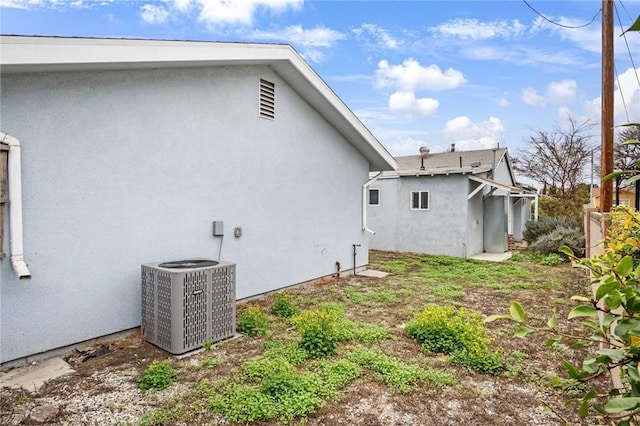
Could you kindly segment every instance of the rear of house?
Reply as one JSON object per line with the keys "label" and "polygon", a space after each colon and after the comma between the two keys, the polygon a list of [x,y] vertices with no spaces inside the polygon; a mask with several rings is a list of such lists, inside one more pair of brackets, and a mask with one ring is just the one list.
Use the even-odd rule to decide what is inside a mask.
{"label": "rear of house", "polygon": [[385,250],[466,257],[485,252],[501,253],[509,249],[509,243],[522,240],[524,225],[532,216],[532,205],[537,206],[537,196],[535,192],[517,185],[505,147],[487,150],[467,151],[455,151],[415,156],[398,157],[398,170],[382,173],[369,187],[369,199],[367,208],[367,226],[376,232],[371,238],[371,248]]}
{"label": "rear of house", "polygon": [[[352,244],[362,244],[354,266],[362,268],[367,264],[368,234],[363,230],[361,190],[370,170],[394,170],[395,160],[291,47],[284,45],[22,37],[2,37],[1,131],[20,140],[21,164],[23,254],[32,279],[21,283],[12,269],[9,231],[13,225],[5,218],[3,248],[10,255],[0,261],[1,322],[0,361],[4,363],[140,325],[140,264],[205,256],[237,263],[237,295],[240,299],[322,277],[353,269]],[[223,236],[212,236],[212,221],[223,221]]]}

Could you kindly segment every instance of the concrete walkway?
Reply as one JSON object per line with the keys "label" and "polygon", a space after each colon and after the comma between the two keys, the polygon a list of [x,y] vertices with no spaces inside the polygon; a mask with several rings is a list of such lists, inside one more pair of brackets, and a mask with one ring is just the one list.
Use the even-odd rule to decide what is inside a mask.
{"label": "concrete walkway", "polygon": [[0,373],[0,387],[21,388],[31,392],[37,392],[43,384],[49,380],[74,372],[70,365],[62,359],[58,357],[54,357],[36,364],[29,365],[11,370],[5,373]]}
{"label": "concrete walkway", "polygon": [[512,257],[512,252],[506,252],[502,253],[480,253],[471,257],[471,259],[481,260],[485,261],[500,262],[507,260]]}

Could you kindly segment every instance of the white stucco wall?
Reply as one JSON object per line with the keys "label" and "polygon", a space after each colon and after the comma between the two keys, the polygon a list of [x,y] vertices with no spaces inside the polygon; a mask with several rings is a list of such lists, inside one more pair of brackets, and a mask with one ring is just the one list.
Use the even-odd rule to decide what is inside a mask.
{"label": "white stucco wall", "polygon": [[[467,201],[468,187],[468,176],[458,175],[443,176],[404,177],[396,179],[380,179],[374,186],[380,188],[381,206],[368,208],[368,217],[369,227],[377,232],[371,237],[370,246],[375,249],[457,256],[471,255],[476,253],[468,253]],[[410,210],[410,195],[412,191],[430,191],[430,210]]]}
{"label": "white stucco wall", "polygon": [[[224,220],[225,232],[221,259],[237,263],[237,297],[242,298],[334,273],[337,260],[344,270],[352,268],[352,244],[362,244],[357,265],[367,264],[368,241],[361,229],[361,184],[368,179],[368,162],[354,148],[267,66],[54,73],[35,75],[2,75],[0,128],[22,141],[25,257],[34,278],[29,283],[17,283],[8,259],[1,260],[0,358],[2,362],[140,325],[140,263],[195,257],[218,257],[220,239],[212,237],[212,220]],[[266,78],[276,84],[276,120],[258,118],[258,78]],[[242,238],[233,238],[234,226],[242,226]]]}

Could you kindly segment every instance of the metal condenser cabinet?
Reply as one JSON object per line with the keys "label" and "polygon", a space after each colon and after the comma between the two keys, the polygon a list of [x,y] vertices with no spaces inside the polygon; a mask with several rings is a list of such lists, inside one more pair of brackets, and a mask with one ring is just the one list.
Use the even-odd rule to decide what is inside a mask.
{"label": "metal condenser cabinet", "polygon": [[189,259],[172,262],[149,263],[141,265],[142,291],[142,335],[145,340],[173,354],[180,354],[201,347],[206,342],[213,342],[232,337],[235,332],[235,264],[227,262],[204,259]]}

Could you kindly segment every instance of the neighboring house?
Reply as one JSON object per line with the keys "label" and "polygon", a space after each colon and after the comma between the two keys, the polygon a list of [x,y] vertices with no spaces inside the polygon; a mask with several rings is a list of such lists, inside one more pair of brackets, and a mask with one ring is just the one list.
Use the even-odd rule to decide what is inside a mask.
{"label": "neighboring house", "polygon": [[[288,45],[262,44],[3,36],[1,40],[1,141],[15,144],[9,152],[9,188],[19,180],[13,160],[21,150],[22,212],[18,217],[20,184],[9,194],[9,211],[13,219],[4,221],[3,251],[8,255],[0,261],[1,322],[0,361],[5,363],[67,345],[139,326],[141,322],[141,267],[142,263],[199,257],[220,258],[237,264],[237,298],[243,298],[354,269],[354,245],[359,245],[355,261],[359,270],[368,263],[369,234],[363,229],[363,186],[372,170],[394,170],[397,162],[302,58]],[[224,238],[211,235],[214,220],[223,220]],[[31,275],[30,281],[20,282],[16,274]],[[233,235],[236,227],[242,228],[240,236]]]}
{"label": "neighboring house", "polygon": [[[612,196],[612,202],[613,206],[622,205],[622,206],[635,207],[636,200],[635,193],[635,185],[626,186],[616,187],[614,185]],[[596,187],[592,189],[593,197],[593,207],[600,209],[600,187]]]}
{"label": "neighboring house", "polygon": [[483,252],[505,252],[508,248],[508,241],[521,241],[525,223],[532,218],[532,199],[535,207],[534,215],[537,220],[537,192],[517,185],[507,151],[503,148],[455,152],[452,147],[451,152],[411,156],[397,157],[398,171],[383,172],[380,177],[369,185],[368,218],[367,226],[377,233],[371,237],[370,248],[395,251],[467,257]]}

